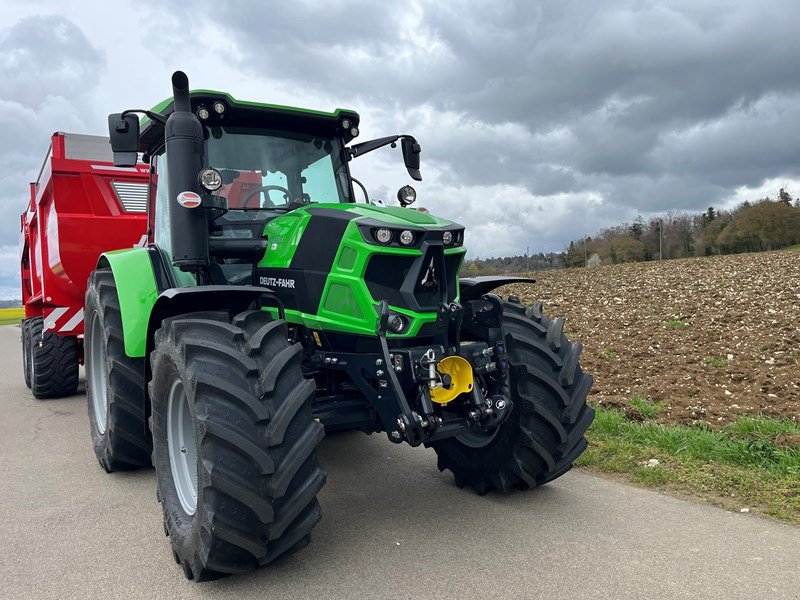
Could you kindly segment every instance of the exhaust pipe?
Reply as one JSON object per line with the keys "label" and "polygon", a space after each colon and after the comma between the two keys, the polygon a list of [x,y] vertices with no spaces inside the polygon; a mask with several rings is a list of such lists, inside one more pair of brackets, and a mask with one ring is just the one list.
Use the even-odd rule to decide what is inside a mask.
{"label": "exhaust pipe", "polygon": [[195,272],[209,264],[208,227],[206,211],[198,203],[200,191],[198,176],[203,167],[204,151],[203,129],[199,120],[191,110],[188,77],[181,71],[176,71],[172,76],[173,100],[174,109],[168,118],[165,127],[165,139],[169,204],[169,219],[172,261],[174,265],[182,270]]}

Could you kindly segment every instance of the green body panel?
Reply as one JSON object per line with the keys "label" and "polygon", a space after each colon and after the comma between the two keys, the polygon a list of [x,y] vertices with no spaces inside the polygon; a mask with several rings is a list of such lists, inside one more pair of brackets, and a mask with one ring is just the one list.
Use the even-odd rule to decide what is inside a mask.
{"label": "green body panel", "polygon": [[[379,299],[373,298],[365,281],[365,272],[370,259],[375,254],[384,254],[416,257],[422,255],[422,250],[378,245],[364,241],[357,224],[361,218],[369,218],[396,227],[441,227],[451,225],[450,221],[411,209],[398,207],[382,207],[365,204],[316,204],[290,212],[266,223],[264,234],[268,240],[268,249],[257,266],[271,268],[289,268],[293,257],[310,218],[307,208],[321,208],[347,211],[359,215],[348,223],[326,281],[316,314],[287,309],[286,317],[289,322],[305,326],[310,329],[364,335],[374,335],[377,328]],[[392,306],[391,311],[408,316],[411,322],[409,328],[401,334],[388,333],[389,337],[414,338],[422,326],[436,320],[436,312],[416,312]],[[462,246],[445,249],[445,255],[458,254],[463,256],[466,251]]]}
{"label": "green body panel", "polygon": [[152,308],[158,296],[158,292],[149,253],[146,248],[133,248],[107,252],[101,255],[100,264],[104,261],[111,267],[117,289],[121,314],[125,352],[130,357],[143,357],[145,353],[148,322]]}

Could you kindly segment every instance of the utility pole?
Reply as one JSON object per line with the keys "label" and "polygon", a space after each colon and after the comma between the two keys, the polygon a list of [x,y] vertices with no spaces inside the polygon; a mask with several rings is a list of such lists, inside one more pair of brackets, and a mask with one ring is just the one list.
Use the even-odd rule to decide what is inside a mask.
{"label": "utility pole", "polygon": [[587,243],[587,238],[588,237],[584,236],[584,266],[588,268],[588,262]]}
{"label": "utility pole", "polygon": [[530,256],[530,249],[528,245],[526,248],[526,273],[530,273],[530,260],[529,262]]}
{"label": "utility pole", "polygon": [[659,219],[659,260],[663,260],[662,245],[662,241],[663,219]]}

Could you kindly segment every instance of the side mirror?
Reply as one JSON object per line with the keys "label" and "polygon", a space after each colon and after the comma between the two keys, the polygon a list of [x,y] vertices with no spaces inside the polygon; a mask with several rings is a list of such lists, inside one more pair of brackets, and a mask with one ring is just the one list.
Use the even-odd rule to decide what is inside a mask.
{"label": "side mirror", "polygon": [[420,165],[420,158],[421,148],[414,138],[406,136],[401,139],[401,146],[405,165],[410,176],[417,181],[421,181],[422,179],[419,169]]}
{"label": "side mirror", "polygon": [[113,153],[114,165],[120,167],[134,167],[137,163],[139,144],[139,118],[134,114],[128,114],[123,117],[121,112],[108,115],[109,138]]}

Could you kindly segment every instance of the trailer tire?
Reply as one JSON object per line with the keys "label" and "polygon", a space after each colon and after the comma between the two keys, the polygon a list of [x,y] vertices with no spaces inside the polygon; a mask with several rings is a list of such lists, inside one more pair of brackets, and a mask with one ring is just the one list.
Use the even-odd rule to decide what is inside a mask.
{"label": "trailer tire", "polygon": [[29,328],[30,324],[30,319],[23,319],[21,322],[21,339],[23,366],[24,380],[28,388],[31,388],[31,363],[30,359],[31,349],[30,332]]}
{"label": "trailer tire", "polygon": [[87,285],[85,319],[85,336],[84,345],[87,400],[91,434],[95,455],[106,472],[129,470],[150,466],[151,443],[146,431],[144,399],[144,358],[130,358],[125,351],[120,307],[115,280],[111,268],[93,270]]}
{"label": "trailer tire", "polygon": [[459,487],[469,486],[482,495],[491,490],[504,492],[519,489],[528,489],[550,482],[568,471],[588,445],[584,435],[594,418],[594,411],[586,402],[593,381],[591,375],[583,372],[579,364],[581,345],[569,341],[563,334],[563,318],[552,320],[542,314],[541,303],[527,309],[517,302],[504,302],[503,329],[510,365],[507,383],[514,409],[493,436],[485,436],[485,446],[470,437],[468,444],[457,437],[434,443],[440,471],[450,469]]}
{"label": "trailer tire", "polygon": [[301,368],[302,346],[288,342],[288,324],[256,309],[232,317],[227,311],[186,314],[165,319],[155,335],[155,349],[151,355],[152,377],[149,387],[152,406],[153,458],[165,528],[175,556],[187,578],[202,582],[230,574],[250,571],[307,545],[311,531],[322,516],[316,496],[327,478],[317,462],[316,447],[324,435],[324,427],[313,419],[312,411],[315,383],[304,377]]}
{"label": "trailer tire", "polygon": [[29,358],[31,391],[36,399],[49,399],[73,395],[77,391],[79,370],[77,338],[73,336],[60,336],[52,331],[44,331],[44,320],[40,317],[35,317],[28,320],[28,330],[30,353]]}

